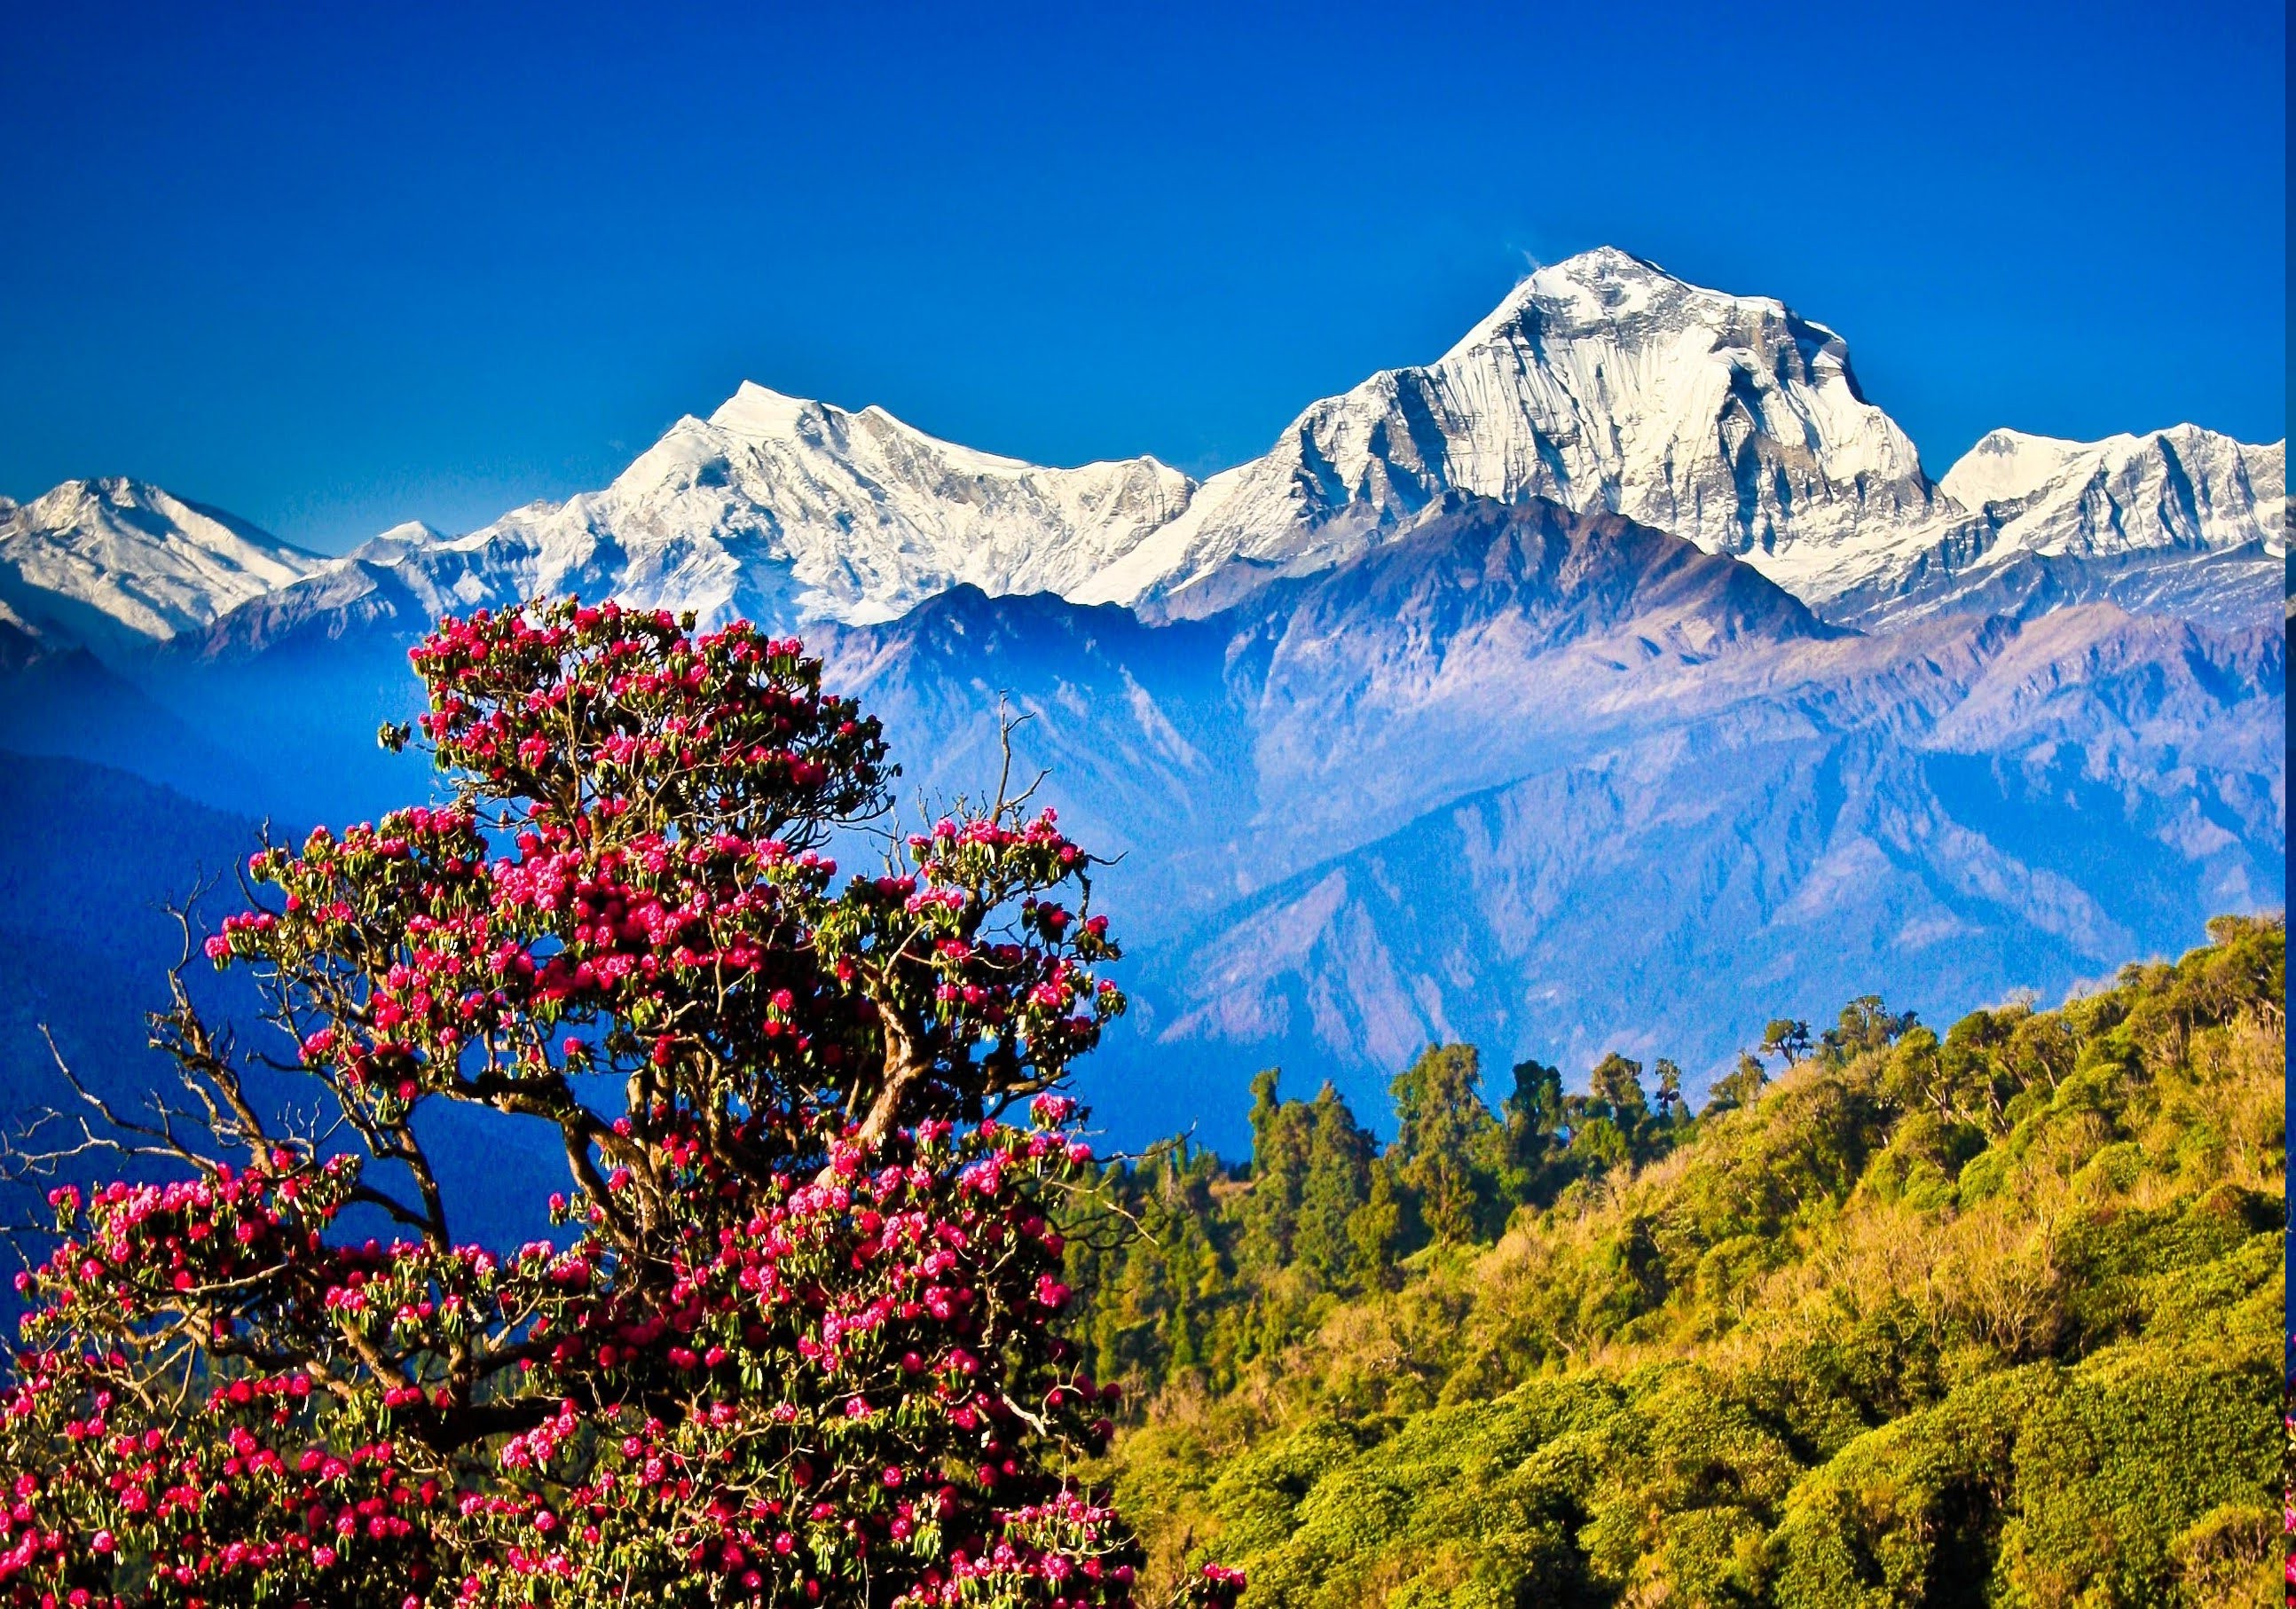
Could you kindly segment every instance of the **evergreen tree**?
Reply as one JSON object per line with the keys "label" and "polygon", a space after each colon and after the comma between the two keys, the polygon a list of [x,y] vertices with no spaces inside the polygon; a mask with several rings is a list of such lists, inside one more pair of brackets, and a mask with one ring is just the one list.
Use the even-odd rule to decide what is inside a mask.
{"label": "evergreen tree", "polygon": [[1365,1289],[1391,1290],[1399,1283],[1398,1265],[1404,1245],[1404,1218],[1392,1162],[1387,1155],[1374,1160],[1369,1171],[1369,1196],[1365,1205],[1349,1216],[1347,1233],[1354,1254],[1352,1268],[1355,1278]]}
{"label": "evergreen tree", "polygon": [[1372,1165],[1376,1154],[1374,1137],[1357,1122],[1350,1109],[1330,1083],[1325,1082],[1309,1109],[1309,1139],[1305,1180],[1300,1195],[1294,1243],[1295,1260],[1314,1274],[1324,1288],[1338,1288],[1347,1284],[1357,1255],[1349,1230],[1352,1218],[1370,1199]]}
{"label": "evergreen tree", "polygon": [[1513,1090],[1503,1105],[1510,1160],[1521,1168],[1535,1169],[1546,1164],[1562,1136],[1565,1119],[1564,1094],[1561,1070],[1529,1058],[1513,1067]]}
{"label": "evergreen tree", "polygon": [[1887,1050],[1916,1025],[1915,1012],[1890,1013],[1880,995],[1867,994],[1850,1001],[1841,1011],[1837,1026],[1823,1033],[1818,1044],[1819,1058],[1830,1067],[1841,1067],[1859,1052]]}
{"label": "evergreen tree", "polygon": [[1808,1052],[1812,1044],[1808,1022],[1797,1019],[1778,1018],[1771,1020],[1767,1025],[1764,1039],[1759,1048],[1762,1054],[1782,1056],[1790,1068],[1797,1063],[1800,1056]]}
{"label": "evergreen tree", "polygon": [[1507,1195],[1515,1201],[1543,1205],[1550,1201],[1566,1181],[1563,1156],[1567,1143],[1568,1106],[1560,1069],[1529,1058],[1513,1067],[1513,1090],[1503,1104]]}
{"label": "evergreen tree", "polygon": [[1292,1262],[1298,1216],[1308,1172],[1312,1115],[1306,1104],[1279,1099],[1280,1072],[1268,1068],[1253,1078],[1251,1188],[1243,1204],[1238,1260],[1250,1268],[1274,1270]]}
{"label": "evergreen tree", "polygon": [[1631,1159],[1631,1148],[1628,1135],[1608,1114],[1595,1114],[1574,1128],[1570,1148],[1571,1158],[1588,1172],[1601,1172]]}
{"label": "evergreen tree", "polygon": [[1470,1045],[1431,1045],[1390,1086],[1399,1127],[1392,1155],[1396,1160],[1397,1182],[1409,1191],[1429,1238],[1442,1242],[1472,1241],[1500,1205],[1494,1170],[1504,1133],[1481,1096],[1478,1051]]}
{"label": "evergreen tree", "polygon": [[1682,1086],[1682,1069],[1672,1060],[1661,1058],[1657,1060],[1654,1070],[1657,1077],[1657,1107],[1660,1118],[1670,1123],[1674,1121],[1685,1105]]}
{"label": "evergreen tree", "polygon": [[1642,1064],[1614,1051],[1608,1053],[1590,1074],[1590,1097],[1623,1132],[1631,1136],[1648,1112],[1647,1099],[1641,1083]]}

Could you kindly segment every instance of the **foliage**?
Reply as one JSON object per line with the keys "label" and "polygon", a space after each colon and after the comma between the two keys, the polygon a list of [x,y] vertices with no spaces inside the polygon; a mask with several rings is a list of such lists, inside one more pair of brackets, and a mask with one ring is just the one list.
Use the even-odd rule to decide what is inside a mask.
{"label": "foliage", "polygon": [[[1060,1203],[1093,1169],[1059,1080],[1123,1003],[1093,969],[1117,952],[1089,906],[1088,860],[1053,821],[1003,796],[889,844],[883,873],[838,881],[827,836],[882,813],[890,772],[877,723],[829,692],[797,644],[572,601],[444,623],[413,655],[430,695],[422,725],[453,798],[254,857],[252,908],[226,919],[206,954],[257,979],[313,1121],[290,1122],[257,1098],[263,1058],[203,1020],[183,981],[153,1030],[194,1099],[147,1122],[118,1115],[50,1162],[104,1146],[174,1163],[169,1182],[55,1189],[56,1249],[19,1282],[32,1309],[0,1423],[0,1595],[15,1603],[639,1604],[1128,1602],[1138,1549],[1077,1466],[1105,1444],[1107,1401],[1064,1330]],[[425,1114],[447,1103],[557,1130],[569,1165],[557,1238],[504,1252],[459,1243],[424,1146]]]}
{"label": "foliage", "polygon": [[[1424,1230],[1383,1279],[1261,1270],[1230,1254],[1266,1175],[1171,1152],[1103,1188],[1157,1197],[1144,1229],[1189,1261],[1186,1281],[1159,1278],[1160,1252],[1136,1243],[1095,1269],[1096,1366],[1139,1388],[1111,1462],[1127,1513],[1146,1521],[1155,1571],[1208,1544],[1248,1568],[1253,1603],[1287,1605],[2231,1605],[2272,1602],[2284,1183],[2284,932],[2278,920],[2225,919],[2181,962],[2127,968],[2113,985],[2046,1012],[2023,1003],[1972,1014],[1940,1036],[1866,997],[1820,1036],[1783,1018],[1768,1037],[1783,1067],[1774,1083],[1761,1063],[1694,1123],[1636,1111],[1640,1069],[1619,1056],[1591,1070],[1587,1096],[1565,1095],[1554,1070],[1525,1063],[1500,1114],[1443,1109],[1456,1172],[1481,1191],[1470,1240]],[[1398,1080],[1398,1097],[1471,1086],[1473,1056],[1452,1046]],[[1370,1168],[1412,1203],[1449,1188],[1399,1140]],[[1183,1310],[1192,1341],[1185,1359],[1155,1343]]]}

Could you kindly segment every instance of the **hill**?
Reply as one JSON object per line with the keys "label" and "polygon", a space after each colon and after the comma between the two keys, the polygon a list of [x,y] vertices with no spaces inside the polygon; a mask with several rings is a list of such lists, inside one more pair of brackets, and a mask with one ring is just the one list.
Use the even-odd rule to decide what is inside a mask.
{"label": "hill", "polygon": [[[1623,1058],[1596,1067],[1588,1096],[1562,1097],[1554,1070],[1526,1063],[1500,1115],[1475,1097],[1472,1052],[1431,1050],[1398,1080],[1398,1139],[1379,1153],[1332,1092],[1289,1102],[1263,1077],[1249,1169],[1174,1148],[1109,1177],[1106,1210],[1080,1220],[1069,1252],[1103,1369],[1146,1395],[1111,1461],[1126,1510],[1149,1524],[1168,1577],[1204,1551],[1247,1569],[1254,1605],[2267,1605],[2276,1601],[2284,1160],[2284,927],[2276,920],[2224,920],[2180,963],[2127,967],[2112,984],[2044,1012],[2021,1003],[1971,1014],[1940,1035],[1868,999],[1815,1043],[1781,1022],[1772,1041],[1796,1062],[1766,1090],[1755,1061],[1691,1119],[1660,1063],[1654,1101]],[[1147,1231],[1119,1236],[1119,1205]]]}

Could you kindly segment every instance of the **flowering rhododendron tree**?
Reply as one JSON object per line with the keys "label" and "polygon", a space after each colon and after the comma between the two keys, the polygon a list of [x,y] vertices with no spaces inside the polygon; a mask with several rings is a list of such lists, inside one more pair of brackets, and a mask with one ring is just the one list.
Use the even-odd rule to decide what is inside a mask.
{"label": "flowering rhododendron tree", "polygon": [[[1088,859],[1053,819],[1002,798],[890,843],[882,871],[840,879],[830,834],[882,814],[890,772],[878,723],[821,687],[819,662],[740,623],[705,636],[665,615],[565,602],[444,622],[412,655],[430,697],[421,725],[453,797],[254,857],[251,904],[205,943],[209,960],[252,975],[332,1126],[290,1129],[261,1107],[246,1055],[203,1020],[181,983],[155,1031],[199,1099],[121,1142],[177,1164],[175,1181],[57,1188],[54,1254],[22,1278],[26,1344],[0,1409],[0,1601],[20,1604],[635,1605],[644,1604],[1106,1605],[1130,1601],[1136,1546],[1074,1468],[1105,1444],[1108,1400],[1062,1334],[1060,1194],[1094,1165],[1059,1081],[1123,1002],[1095,969],[1118,952],[1089,907]],[[562,1237],[504,1252],[461,1242],[415,1116],[440,1101],[546,1121],[562,1136],[568,1176],[549,1204]],[[1239,1581],[1208,1569],[1197,1596],[1232,1598]]]}

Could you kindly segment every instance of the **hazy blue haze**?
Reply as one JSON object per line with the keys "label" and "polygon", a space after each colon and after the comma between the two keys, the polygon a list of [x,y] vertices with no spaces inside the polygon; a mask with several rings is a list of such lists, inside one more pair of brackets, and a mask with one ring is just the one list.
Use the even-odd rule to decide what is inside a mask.
{"label": "hazy blue haze", "polygon": [[1,20],[0,179],[12,238],[0,260],[0,492],[27,497],[66,476],[129,472],[242,513],[298,541],[338,549],[406,516],[467,528],[525,499],[601,484],[680,412],[706,411],[745,377],[853,405],[874,400],[936,434],[1047,461],[1152,452],[1198,473],[1258,453],[1300,406],[1386,365],[1433,358],[1537,259],[1611,241],[1721,289],[1779,295],[1850,336],[1867,389],[1910,429],[1934,473],[1993,424],[2085,437],[2191,420],[2259,441],[2285,430],[2285,14],[2278,4],[1460,8],[1319,4],[1235,18],[1225,5],[961,15],[945,8],[549,7],[234,8],[229,15],[16,3]]}

